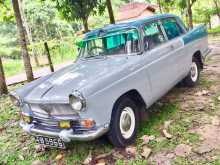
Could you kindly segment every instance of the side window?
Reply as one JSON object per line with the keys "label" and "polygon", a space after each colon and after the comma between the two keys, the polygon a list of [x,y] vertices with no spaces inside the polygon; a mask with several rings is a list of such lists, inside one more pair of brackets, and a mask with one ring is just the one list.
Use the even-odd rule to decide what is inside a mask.
{"label": "side window", "polygon": [[179,36],[183,34],[184,32],[183,30],[180,26],[176,21],[175,19],[171,18],[170,19],[162,20],[162,24],[169,40],[170,40]]}
{"label": "side window", "polygon": [[144,33],[144,38],[143,40],[144,44],[144,48],[145,50],[149,50],[154,48],[159,45],[165,42],[165,38],[161,30],[160,25],[158,22],[154,22],[152,23],[147,24],[143,27]]}

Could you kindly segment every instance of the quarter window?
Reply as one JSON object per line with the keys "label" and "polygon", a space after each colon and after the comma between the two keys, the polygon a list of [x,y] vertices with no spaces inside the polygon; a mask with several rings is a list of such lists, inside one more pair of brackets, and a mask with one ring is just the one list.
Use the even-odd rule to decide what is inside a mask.
{"label": "quarter window", "polygon": [[152,49],[161,44],[164,42],[165,42],[165,38],[161,30],[160,25],[158,22],[155,22],[148,24],[144,26],[143,31],[144,29],[144,48],[145,50],[149,50]]}
{"label": "quarter window", "polygon": [[183,34],[184,32],[176,21],[175,19],[165,19],[167,20],[162,20],[162,24],[169,40],[170,40],[179,36]]}

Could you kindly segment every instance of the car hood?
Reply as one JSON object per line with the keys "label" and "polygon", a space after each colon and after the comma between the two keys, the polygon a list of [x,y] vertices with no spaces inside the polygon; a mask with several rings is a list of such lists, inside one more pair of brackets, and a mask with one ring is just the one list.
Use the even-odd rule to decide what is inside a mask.
{"label": "car hood", "polygon": [[40,83],[36,86],[25,96],[24,100],[27,102],[38,103],[48,102],[55,103],[53,102],[62,103],[67,103],[69,100],[69,95],[75,90],[81,91],[82,88],[84,88],[90,84],[90,88],[93,83],[98,81],[103,78],[103,76],[110,74],[110,76],[112,72],[117,72],[121,67],[127,63],[129,58],[124,56],[124,57],[121,56],[117,57],[110,57],[95,59],[96,58],[86,60],[84,59],[78,60],[74,63],[58,71],[53,73],[49,78]]}

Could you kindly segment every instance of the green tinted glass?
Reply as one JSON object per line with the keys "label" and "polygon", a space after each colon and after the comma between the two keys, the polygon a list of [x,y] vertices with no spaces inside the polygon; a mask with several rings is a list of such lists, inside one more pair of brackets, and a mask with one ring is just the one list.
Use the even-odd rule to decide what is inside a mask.
{"label": "green tinted glass", "polygon": [[144,32],[146,36],[150,36],[155,34],[160,33],[160,32],[157,26],[159,25],[157,23],[153,23],[149,25],[144,27]]}

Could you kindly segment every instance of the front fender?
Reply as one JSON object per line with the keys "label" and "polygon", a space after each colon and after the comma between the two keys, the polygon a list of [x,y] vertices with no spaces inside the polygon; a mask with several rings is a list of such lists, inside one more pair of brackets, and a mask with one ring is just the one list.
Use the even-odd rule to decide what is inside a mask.
{"label": "front fender", "polygon": [[87,109],[85,112],[81,113],[81,117],[86,118],[91,118],[95,120],[98,126],[99,125],[109,124],[111,119],[112,110],[114,105],[118,98],[127,92],[134,89],[137,90],[142,97],[146,104],[146,105],[150,104],[151,96],[149,90],[150,92],[150,85],[149,78],[147,74],[146,68],[142,67],[134,71],[130,71],[130,74],[128,74],[120,79],[110,84],[104,88],[98,91],[86,98],[87,102]]}

